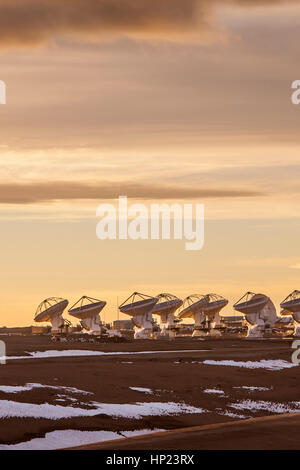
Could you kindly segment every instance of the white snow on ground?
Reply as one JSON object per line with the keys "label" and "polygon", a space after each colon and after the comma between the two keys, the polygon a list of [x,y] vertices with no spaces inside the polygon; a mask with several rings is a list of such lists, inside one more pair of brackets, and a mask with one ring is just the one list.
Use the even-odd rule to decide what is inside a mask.
{"label": "white snow on ground", "polygon": [[197,408],[183,403],[165,402],[158,402],[127,404],[115,404],[91,402],[92,408],[87,409],[83,408],[77,408],[69,406],[53,405],[47,403],[41,404],[34,404],[17,402],[6,400],[0,400],[0,418],[5,418],[16,417],[23,418],[27,417],[32,418],[43,418],[52,420],[72,418],[72,417],[95,416],[101,414],[118,417],[138,419],[144,416],[152,416],[173,415],[185,413],[192,414],[208,412],[201,408]]}
{"label": "white snow on ground", "polygon": [[62,402],[70,401],[76,403],[80,403],[80,400],[79,402],[78,398],[71,397],[68,395],[63,394],[59,394],[56,396],[60,398],[56,398],[55,401],[59,401]]}
{"label": "white snow on ground", "polygon": [[267,411],[271,413],[281,413],[300,412],[300,408],[293,402],[285,404],[267,401],[244,400],[237,403],[233,403],[228,405],[230,407],[239,410],[247,410],[256,412],[257,411]]}
{"label": "white snow on ground", "polygon": [[63,390],[71,393],[86,394],[92,394],[92,392],[85,391],[77,389],[77,388],[61,386],[44,385],[37,383],[28,383],[23,386],[7,386],[1,385],[0,388],[0,392],[9,393],[20,393],[25,391],[29,391],[36,388],[39,389],[43,388],[47,389],[58,390]]}
{"label": "white snow on ground", "polygon": [[222,415],[236,419],[245,419],[250,417],[248,416],[247,416],[230,412],[231,411],[223,410],[218,411],[218,409],[216,409],[216,412],[221,415]]}
{"label": "white snow on ground", "polygon": [[268,391],[272,390],[273,387],[265,387],[249,386],[241,386],[237,387],[232,387],[235,389],[242,389],[252,391]]}
{"label": "white snow on ground", "polygon": [[158,429],[150,430],[144,429],[146,430],[123,431],[121,431],[120,434],[125,437],[130,437],[147,434],[152,433],[163,432],[166,430],[162,429]]}
{"label": "white snow on ground", "polygon": [[136,387],[129,387],[130,390],[131,388],[131,390],[140,392],[144,393],[153,394],[153,393],[152,389],[148,388]]}
{"label": "white snow on ground", "polygon": [[18,393],[26,391],[29,391],[37,387],[35,386],[39,384],[27,384],[23,386],[3,386],[5,385],[0,386],[0,392],[7,393]]}
{"label": "white snow on ground", "polygon": [[268,370],[281,370],[298,366],[298,364],[294,364],[287,361],[281,360],[272,360],[250,361],[245,361],[223,360],[205,360],[202,364],[210,365],[225,366],[238,367],[242,367],[252,369],[256,369],[260,368]]}
{"label": "white snow on ground", "polygon": [[102,442],[127,437],[164,431],[165,430],[159,429],[150,430],[144,429],[146,430],[127,431],[123,431],[119,433],[107,431],[90,431],[68,430],[62,430],[49,432],[42,438],[36,438],[29,441],[11,445],[0,445],[0,450],[52,450],[78,446]]}
{"label": "white snow on ground", "polygon": [[6,356],[2,359],[9,360],[36,359],[46,358],[63,357],[98,356],[128,355],[151,354],[157,354],[180,353],[203,352],[207,352],[207,350],[178,350],[172,351],[168,350],[162,351],[149,351],[119,352],[108,352],[88,350],[48,350],[45,351],[28,352],[29,356]]}
{"label": "white snow on ground", "polygon": [[206,389],[202,391],[205,393],[210,394],[214,394],[225,395],[225,392],[223,390],[217,389]]}

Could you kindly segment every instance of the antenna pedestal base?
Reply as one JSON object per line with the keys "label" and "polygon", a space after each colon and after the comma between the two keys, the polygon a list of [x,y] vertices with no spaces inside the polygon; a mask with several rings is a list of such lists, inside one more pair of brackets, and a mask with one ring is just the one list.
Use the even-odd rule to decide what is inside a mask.
{"label": "antenna pedestal base", "polygon": [[64,320],[62,316],[57,317],[51,318],[51,326],[52,324],[51,333],[53,334],[60,333],[62,328],[63,328],[64,324]]}
{"label": "antenna pedestal base", "polygon": [[140,329],[136,328],[135,329],[134,339],[147,339],[151,338],[153,333],[153,329],[151,328],[144,328]]}
{"label": "antenna pedestal base", "polygon": [[92,317],[88,317],[80,321],[81,326],[86,330],[90,332],[90,334],[96,335],[100,335],[106,331],[106,330],[102,325],[102,323],[99,314],[97,314]]}
{"label": "antenna pedestal base", "polygon": [[264,325],[256,325],[248,328],[248,331],[246,339],[256,339],[263,338]]}
{"label": "antenna pedestal base", "polygon": [[208,336],[217,337],[221,337],[222,335],[221,331],[219,329],[213,328],[211,329],[210,330],[208,334]]}
{"label": "antenna pedestal base", "polygon": [[195,337],[200,337],[207,336],[207,330],[203,329],[194,329],[192,336]]}

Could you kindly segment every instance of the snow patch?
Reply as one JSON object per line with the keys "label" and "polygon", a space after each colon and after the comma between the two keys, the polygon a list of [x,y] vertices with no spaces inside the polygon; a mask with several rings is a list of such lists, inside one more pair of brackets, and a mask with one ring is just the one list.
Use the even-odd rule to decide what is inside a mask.
{"label": "snow patch", "polygon": [[36,438],[29,441],[11,445],[0,445],[0,450],[52,450],[85,445],[107,441],[139,435],[165,431],[161,429],[150,430],[146,429],[145,430],[125,431],[119,433],[107,431],[90,431],[68,430],[53,431],[48,433],[42,438]]}
{"label": "snow patch", "polygon": [[297,408],[297,405],[293,402],[285,404],[267,401],[242,400],[244,401],[236,403],[229,404],[228,406],[235,409],[242,410],[247,410],[256,412],[257,411],[267,411],[271,413],[279,413],[277,414],[283,413],[300,412],[300,408]]}
{"label": "snow patch", "polygon": [[241,386],[237,387],[232,387],[235,389],[242,389],[252,391],[268,391],[272,390],[273,387],[265,387],[249,386]]}
{"label": "snow patch", "polygon": [[182,403],[168,402],[155,402],[143,403],[138,402],[134,404],[115,404],[91,402],[92,408],[87,409],[83,408],[78,408],[70,406],[52,405],[48,403],[40,404],[34,404],[10,401],[8,400],[0,400],[0,418],[9,418],[13,417],[24,418],[41,418],[53,420],[72,418],[72,417],[95,416],[101,414],[111,416],[135,419],[139,419],[143,416],[152,416],[175,415],[185,413],[192,414],[208,412],[206,410]]}
{"label": "snow patch", "polygon": [[210,394],[214,394],[225,395],[225,392],[223,390],[217,389],[206,389],[202,391],[205,393]]}
{"label": "snow patch", "polygon": [[148,388],[136,387],[129,387],[130,390],[131,388],[131,390],[140,392],[144,393],[153,394],[153,393],[152,389]]}
{"label": "snow patch", "polygon": [[93,393],[91,392],[90,392],[71,387],[61,386],[45,385],[37,383],[28,383],[23,386],[7,386],[1,385],[0,388],[0,392],[16,394],[14,393],[20,393],[25,391],[29,391],[37,388],[38,389],[42,389],[63,390],[71,393],[84,394],[89,395]]}
{"label": "snow patch", "polygon": [[272,360],[250,361],[245,361],[223,360],[205,360],[202,364],[211,365],[224,366],[237,367],[241,367],[251,369],[258,369],[260,368],[268,370],[276,370],[276,371],[294,367],[298,366],[298,364],[294,364],[287,361],[281,360]]}
{"label": "snow patch", "polygon": [[227,410],[219,410],[221,411],[215,410],[219,413],[218,414],[222,415],[236,419],[246,419],[250,417],[248,416],[247,416],[231,412]]}
{"label": "snow patch", "polygon": [[28,356],[5,356],[4,359],[9,360],[37,359],[47,358],[64,357],[104,356],[123,355],[129,355],[152,354],[159,354],[180,353],[203,352],[207,352],[207,350],[200,350],[182,350],[148,351],[141,351],[127,352],[123,351],[113,352],[108,352],[88,350],[48,350],[44,351],[28,352]]}

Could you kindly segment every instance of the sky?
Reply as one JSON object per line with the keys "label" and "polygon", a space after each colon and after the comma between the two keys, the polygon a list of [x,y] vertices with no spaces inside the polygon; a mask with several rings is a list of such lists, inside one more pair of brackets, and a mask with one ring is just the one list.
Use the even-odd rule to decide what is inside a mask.
{"label": "sky", "polygon": [[[168,292],[183,298],[191,294],[214,292],[230,300],[225,313],[232,314],[232,305],[248,290],[267,294],[273,299],[279,312],[279,304],[293,289],[299,289],[300,173],[300,107],[291,103],[291,83],[299,78],[300,6],[297,0],[64,0],[0,0],[0,77],[7,85],[7,105],[0,105],[0,215],[2,250],[0,325],[14,326],[31,325],[37,305],[46,297],[57,296],[69,299],[71,306],[83,294],[108,301],[102,316],[107,322],[117,318],[117,306],[135,290],[151,295]],[[96,238],[96,209],[102,202],[115,203],[118,195],[127,195],[130,202],[200,203],[205,205],[205,242],[202,251],[185,251],[181,240],[103,241]]]}

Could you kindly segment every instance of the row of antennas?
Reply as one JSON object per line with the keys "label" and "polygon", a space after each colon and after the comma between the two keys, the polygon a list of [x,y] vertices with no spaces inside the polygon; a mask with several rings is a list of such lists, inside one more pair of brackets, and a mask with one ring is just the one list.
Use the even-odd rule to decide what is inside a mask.
{"label": "row of antennas", "polygon": [[[195,336],[198,330],[203,330],[203,325],[212,325],[212,330],[220,324],[220,311],[228,304],[228,300],[216,294],[193,294],[182,300],[172,294],[162,293],[154,297],[134,291],[119,307],[120,312],[130,316],[138,332],[139,337],[149,337],[153,328],[152,314],[160,316],[162,326],[166,329],[172,329],[180,321],[186,318],[193,318],[195,325]],[[252,335],[256,334],[263,329],[264,324],[274,325],[278,319],[274,305],[268,296],[258,293],[248,292],[233,305],[234,309],[244,315],[249,325],[261,327],[252,330]],[[88,331],[101,332],[102,325],[100,317],[100,313],[106,305],[106,302],[89,296],[82,296],[67,312],[72,316],[80,320],[81,325]],[[68,304],[68,300],[57,297],[46,298],[38,307],[35,316],[35,322],[51,322],[53,331],[61,328],[64,323],[62,315]],[[281,303],[282,315],[292,315],[295,322],[300,322],[300,291],[295,290]]]}

